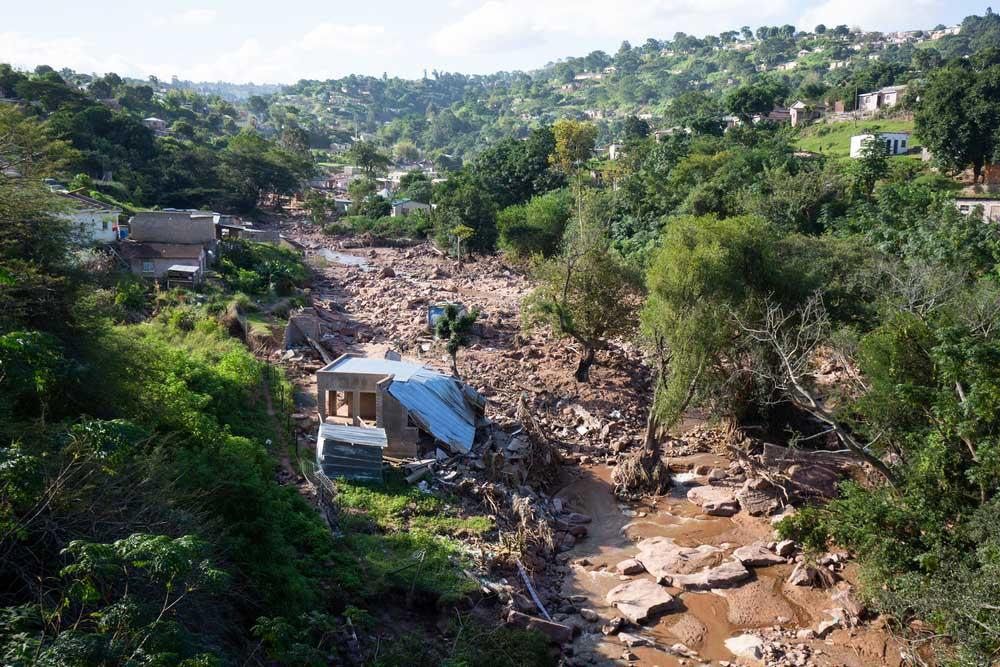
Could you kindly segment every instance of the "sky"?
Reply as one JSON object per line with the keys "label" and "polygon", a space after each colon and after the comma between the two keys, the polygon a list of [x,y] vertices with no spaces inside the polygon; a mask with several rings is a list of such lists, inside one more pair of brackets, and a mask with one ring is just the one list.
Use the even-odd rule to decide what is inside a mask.
{"label": "sky", "polygon": [[637,46],[650,37],[666,40],[679,31],[700,36],[748,26],[791,24],[809,30],[817,24],[857,26],[867,30],[903,30],[955,24],[968,14],[984,14],[987,4],[965,0],[422,0],[350,0],[269,0],[207,0],[144,2],[133,0],[105,0],[101,2],[0,0],[0,60],[26,69],[41,64],[91,73],[115,72],[121,75],[211,81],[290,83],[305,78],[318,79],[337,78],[351,73],[418,78],[426,70],[481,74],[507,70],[531,70],[566,56],[581,56],[598,49],[613,54],[624,39]]}

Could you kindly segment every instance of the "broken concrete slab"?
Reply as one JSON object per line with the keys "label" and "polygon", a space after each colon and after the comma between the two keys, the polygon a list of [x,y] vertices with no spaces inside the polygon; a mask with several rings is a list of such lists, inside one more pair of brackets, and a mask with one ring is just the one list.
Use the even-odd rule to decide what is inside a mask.
{"label": "broken concrete slab", "polygon": [[657,615],[674,610],[678,607],[678,601],[655,582],[647,579],[637,579],[617,586],[607,593],[606,599],[609,605],[617,607],[627,619],[636,624],[640,624]]}
{"label": "broken concrete slab", "polygon": [[701,507],[704,513],[713,516],[732,516],[739,511],[740,505],[736,495],[736,490],[730,487],[704,485],[695,487],[689,490],[686,498],[693,503]]}

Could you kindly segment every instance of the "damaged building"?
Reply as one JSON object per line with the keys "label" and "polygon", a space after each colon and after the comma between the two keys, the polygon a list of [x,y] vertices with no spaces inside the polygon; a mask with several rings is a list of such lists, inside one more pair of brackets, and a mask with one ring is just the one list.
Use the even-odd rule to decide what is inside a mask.
{"label": "damaged building", "polygon": [[[350,427],[356,430],[384,430],[386,455],[403,458],[431,452],[437,447],[451,453],[468,453],[472,448],[478,427],[485,425],[485,399],[473,389],[456,378],[431,370],[420,364],[388,359],[378,359],[352,355],[343,355],[317,372],[317,402],[322,423]],[[317,447],[318,464],[327,472],[327,467]]]}

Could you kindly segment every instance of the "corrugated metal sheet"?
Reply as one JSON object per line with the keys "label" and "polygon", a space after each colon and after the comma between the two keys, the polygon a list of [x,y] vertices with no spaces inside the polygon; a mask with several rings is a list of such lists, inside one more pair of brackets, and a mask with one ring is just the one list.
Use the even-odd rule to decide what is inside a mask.
{"label": "corrugated metal sheet", "polygon": [[397,376],[388,387],[388,392],[409,410],[410,415],[422,428],[456,452],[467,452],[471,450],[476,432],[476,416],[465,397],[462,384],[453,378],[419,367],[406,381],[401,381]]}
{"label": "corrugated metal sheet", "polygon": [[340,425],[321,424],[316,451],[316,463],[319,470],[330,479],[341,478],[352,480],[382,481],[382,450],[387,444],[385,431],[380,428],[368,428]]}

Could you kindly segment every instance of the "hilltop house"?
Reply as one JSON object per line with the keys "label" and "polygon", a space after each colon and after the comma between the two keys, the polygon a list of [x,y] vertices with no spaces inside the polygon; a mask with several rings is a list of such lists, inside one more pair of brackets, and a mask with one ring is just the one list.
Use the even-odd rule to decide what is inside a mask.
{"label": "hilltop house", "polygon": [[907,88],[907,85],[887,86],[876,91],[858,95],[856,108],[861,111],[874,111],[884,108],[891,108],[900,102]]}
{"label": "hilltop house", "polygon": [[484,421],[485,399],[470,387],[459,380],[414,363],[349,355],[343,355],[316,372],[317,386],[317,403],[322,423],[354,428],[358,431],[384,430],[385,454],[402,457],[416,456],[421,450],[429,450],[437,446],[454,453],[468,453],[472,448],[477,429]]}
{"label": "hilltop house", "polygon": [[426,211],[432,209],[431,205],[407,198],[393,201],[391,205],[391,217],[407,216],[410,212],[421,210]]}
{"label": "hilltop house", "polygon": [[822,117],[826,110],[826,105],[822,103],[808,103],[798,99],[789,109],[791,126],[796,126],[807,123],[811,121]]}
{"label": "hilltop house", "polygon": [[[886,151],[888,155],[899,155],[907,153],[910,135],[910,132],[888,132],[884,133],[879,133],[878,137],[885,143]],[[861,156],[864,146],[875,139],[875,134],[867,133],[852,136],[850,146],[850,158],[857,158]]]}
{"label": "hilltop house", "polygon": [[65,219],[69,220],[73,242],[79,245],[90,245],[104,243],[111,243],[117,240],[119,229],[118,223],[121,210],[105,203],[79,193],[64,191],[56,191],[56,194],[67,202],[69,208],[60,215]]}

